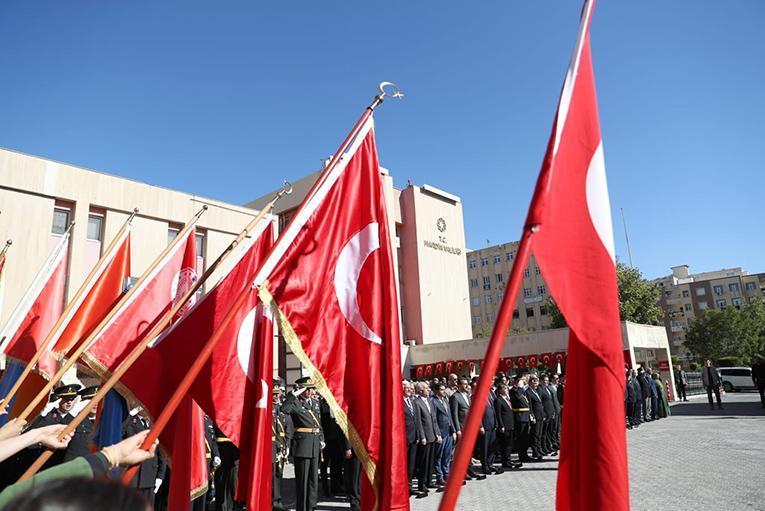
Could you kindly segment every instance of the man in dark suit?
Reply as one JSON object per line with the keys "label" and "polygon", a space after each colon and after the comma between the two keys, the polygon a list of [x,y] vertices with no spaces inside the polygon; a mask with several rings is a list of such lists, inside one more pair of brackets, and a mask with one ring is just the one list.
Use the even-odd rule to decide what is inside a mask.
{"label": "man in dark suit", "polygon": [[556,414],[555,401],[552,390],[549,387],[549,379],[547,375],[541,377],[541,383],[539,387],[538,392],[541,398],[545,414],[542,430],[542,451],[544,455],[548,455],[557,456],[556,442],[554,436],[554,424],[556,420]]}
{"label": "man in dark suit", "polygon": [[651,384],[643,368],[642,367],[638,369],[638,380],[640,384],[642,397],[641,404],[641,413],[643,422],[648,422],[652,420],[651,415]]}
{"label": "man in dark suit", "polygon": [[682,398],[682,401],[687,402],[686,389],[688,382],[687,375],[680,364],[677,364],[674,376],[677,389],[677,394],[678,399]]}
{"label": "man in dark suit", "polygon": [[721,379],[716,367],[713,366],[711,360],[706,360],[705,365],[701,371],[701,375],[702,383],[707,392],[709,404],[711,409],[714,409],[712,394],[715,394],[717,402],[719,408],[722,409],[721,395],[720,393]]}
{"label": "man in dark suit", "polygon": [[514,432],[515,430],[514,442],[518,452],[520,462],[531,461],[531,459],[528,455],[528,449],[531,443],[530,438],[530,407],[528,399],[525,392],[526,386],[526,376],[519,376],[515,384],[510,390],[510,399],[513,411],[514,421]]}
{"label": "man in dark suit", "polygon": [[539,381],[537,375],[532,375],[529,379],[529,386],[526,390],[526,395],[530,405],[531,416],[532,458],[542,460],[542,439],[545,416],[544,406],[538,391]]}
{"label": "man in dark suit", "polygon": [[295,381],[296,389],[289,393],[280,409],[284,413],[290,415],[294,424],[295,428],[291,451],[294,460],[296,488],[296,511],[313,511],[317,505],[318,497],[318,473],[320,456],[324,441],[317,400],[315,396],[315,382],[309,377],[304,377]]}
{"label": "man in dark suit", "polygon": [[642,401],[643,403],[642,387],[638,375],[637,370],[633,368],[631,372],[632,377],[631,382],[635,396],[635,402],[633,408],[633,427],[637,427],[643,422],[642,417]]}
{"label": "man in dark suit", "polygon": [[495,411],[497,423],[497,436],[500,446],[501,461],[504,468],[518,468],[521,464],[512,463],[511,454],[513,447],[514,423],[514,416],[508,386],[500,383],[497,397],[494,402]]}
{"label": "man in dark suit", "polygon": [[[143,494],[148,502],[153,502],[154,492],[157,485],[157,481],[165,478],[166,465],[162,459],[158,454],[152,458],[141,463],[135,476],[128,485],[136,488],[139,493]],[[122,431],[124,439],[151,428],[151,420],[139,414],[142,410],[139,407],[135,414],[129,416],[123,423]]]}
{"label": "man in dark suit", "polygon": [[625,399],[626,421],[626,425],[628,429],[632,429],[637,424],[634,424],[634,408],[637,402],[637,395],[634,386],[631,369],[627,369],[626,372]]}
{"label": "man in dark suit", "polygon": [[414,387],[412,383],[405,381],[403,383],[404,408],[407,448],[407,456],[408,478],[410,490],[410,495],[416,495],[417,493],[412,487],[412,483],[414,476],[416,465],[416,454],[419,437],[417,432],[415,411],[414,406]]}
{"label": "man in dark suit", "polygon": [[[453,422],[455,426],[457,442],[460,441],[470,405],[470,393],[469,395],[470,383],[466,377],[461,377],[458,381],[457,391],[453,393],[450,399],[450,406]],[[466,478],[469,480],[474,478],[480,480],[485,479],[486,475],[477,474],[469,465]]]}
{"label": "man in dark suit", "polygon": [[[481,464],[481,472],[486,475],[494,473],[502,473],[503,469],[496,469],[493,467],[495,455],[494,447],[496,436],[496,417],[492,398],[490,394],[484,407],[481,425],[477,439],[475,452]],[[474,385],[474,395],[477,385],[477,381]]]}
{"label": "man in dark suit", "polygon": [[446,385],[442,383],[437,386],[433,403],[436,414],[436,421],[439,429],[442,435],[442,443],[436,444],[435,461],[436,485],[444,485],[450,469],[452,450],[456,436],[456,430],[451,413],[449,402],[446,397]]}
{"label": "man in dark suit", "polygon": [[429,488],[437,488],[432,483],[434,466],[435,444],[443,442],[436,420],[436,415],[434,407],[429,396],[429,386],[423,382],[417,382],[415,386],[417,396],[414,401],[415,413],[415,423],[418,432],[419,442],[417,450],[416,461],[419,497],[427,495]]}
{"label": "man in dark suit", "polygon": [[349,441],[344,434],[340,439],[343,450],[343,470],[345,491],[348,497],[351,511],[360,511],[360,493],[361,465],[360,461],[355,454]]}

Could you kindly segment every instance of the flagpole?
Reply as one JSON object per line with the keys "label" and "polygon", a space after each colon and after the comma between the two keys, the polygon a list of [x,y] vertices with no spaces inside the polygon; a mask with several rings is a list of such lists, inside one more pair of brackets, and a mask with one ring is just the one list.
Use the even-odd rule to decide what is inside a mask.
{"label": "flagpole", "polygon": [[125,302],[126,303],[162,260],[173,248],[176,244],[197,222],[200,217],[207,209],[206,204],[196,213],[180,232],[173,242],[168,245],[152,263],[134,285],[122,297],[84,341],[80,342],[78,347],[65,362],[57,372],[17,418],[21,420],[26,420],[39,403],[48,398],[50,392],[56,384],[75,363],[89,346],[91,342],[98,336]]}
{"label": "flagpole", "polygon": [[[83,408],[80,412],[59,435],[60,439],[73,432],[89,415],[89,410],[98,405],[119,380],[138,359],[148,346],[167,326],[188,301],[202,286],[247,235],[271,210],[279,199],[287,194],[292,193],[292,186],[286,181],[284,187],[276,195],[248,224],[195,283],[162,317],[155,325],[132,350],[100,388],[87,407]],[[25,480],[35,474],[53,454],[53,450],[49,449],[40,455],[36,461],[21,477],[19,481]],[[180,234],[176,239],[181,238]]]}
{"label": "flagpole", "polygon": [[6,257],[6,254],[13,242],[11,239],[8,239],[5,244],[3,248],[0,252],[0,262],[4,261]]}
{"label": "flagpole", "polygon": [[90,283],[99,272],[103,265],[121,237],[131,223],[133,219],[138,212],[138,208],[135,208],[110,243],[99,262],[92,268],[75,295],[69,303],[52,328],[31,359],[27,364],[23,371],[0,405],[0,414],[4,413],[12,399],[22,385],[25,379],[51,344],[56,340],[57,335],[60,335],[59,329],[67,321],[67,317],[73,309],[80,305],[79,301],[88,288]]}
{"label": "flagpole", "polygon": [[[208,340],[176,389],[160,415],[155,421],[149,434],[142,444],[142,448],[151,445],[159,436],[186,395],[192,384],[211,356],[217,343],[251,292],[257,287],[253,281],[253,285],[244,288],[237,297],[213,335]],[[346,150],[351,144],[368,118],[372,115],[376,107],[380,105],[387,93],[384,88],[389,87],[393,88],[392,97],[397,98],[404,96],[392,82],[381,82],[378,87],[380,92],[366,109],[344,140],[306,196],[293,218],[297,218],[300,212],[309,199],[342,158]],[[128,482],[135,474],[137,467],[132,467],[123,474],[123,482]],[[260,271],[259,267],[249,280],[254,281]]]}
{"label": "flagpole", "polygon": [[477,387],[471,399],[472,406],[470,407],[461,438],[458,442],[444,494],[439,505],[439,511],[453,511],[470,461],[487,400],[491,383],[497,370],[500,358],[512,320],[512,315],[526,267],[530,257],[531,241],[538,228],[535,224],[526,224],[515,261],[510,274],[508,286],[501,305],[487,350],[481,366],[481,372]]}

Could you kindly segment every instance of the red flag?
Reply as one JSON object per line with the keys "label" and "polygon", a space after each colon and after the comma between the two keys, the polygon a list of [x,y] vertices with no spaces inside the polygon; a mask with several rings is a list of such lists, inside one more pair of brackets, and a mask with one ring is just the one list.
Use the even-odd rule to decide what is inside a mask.
{"label": "red flag", "polygon": [[79,303],[70,308],[64,321],[58,328],[52,350],[64,357],[69,357],[73,351],[77,349],[79,342],[87,337],[95,327],[99,325],[104,318],[121,297],[130,274],[130,243],[131,235],[129,225],[122,233],[112,249],[97,264],[96,272],[86,286],[79,299]]}
{"label": "red flag", "polygon": [[[107,379],[133,349],[172,306],[175,301],[181,298],[196,280],[196,258],[195,229],[191,228],[173,242],[173,246],[155,266],[129,298],[120,307],[94,339],[83,357],[87,364],[103,378]],[[200,453],[189,450],[184,452],[191,460],[191,473],[185,472],[192,488],[205,487],[207,479],[207,468],[204,462],[204,449],[199,463]],[[184,428],[199,428],[192,423],[185,423]]]}
{"label": "red flag", "polygon": [[[69,235],[67,231],[50,255],[37,275],[34,281],[12,315],[3,331],[3,350],[7,356],[23,362],[29,362],[37,352],[61,314],[63,308],[67,269],[67,258]],[[44,353],[37,363],[37,371],[48,379],[56,372],[56,360],[48,353]]]}
{"label": "red flag", "polygon": [[[269,321],[261,328],[262,307],[257,307],[257,296],[252,292],[252,298],[228,326],[215,351],[191,390],[191,395],[219,427],[240,449],[240,483],[237,491],[246,496],[250,480],[254,481],[248,505],[253,509],[270,508],[271,490],[271,414],[270,386],[273,372],[272,352],[273,338]],[[160,413],[205,343],[214,333],[241,291],[253,284],[251,279],[274,242],[275,231],[273,222],[262,222],[251,235],[249,248],[245,245],[237,257],[233,256],[223,278],[179,321],[158,338],[121,379],[121,383],[155,416]],[[179,452],[175,442],[185,442],[183,434],[175,432],[179,424],[177,415],[161,433],[160,440],[168,452]]]}
{"label": "red flag", "polygon": [[363,471],[361,504],[363,509],[409,510],[401,383],[399,318],[389,228],[375,144],[371,115],[363,124],[343,159],[319,178],[319,184],[307,198],[275,246],[255,280],[264,303],[271,305],[281,333],[302,364],[317,383],[317,389],[326,400],[361,462]]}
{"label": "red flag", "polygon": [[[629,509],[628,477],[624,420],[624,375],[613,237],[590,48],[589,26],[594,2],[587,1],[583,9],[578,39],[564,84],[552,133],[529,213],[528,224],[539,228],[533,239],[533,250],[549,288],[570,327],[567,373],[566,411],[563,421],[561,456],[558,475],[557,509]],[[591,391],[598,388],[598,406],[591,406]]]}

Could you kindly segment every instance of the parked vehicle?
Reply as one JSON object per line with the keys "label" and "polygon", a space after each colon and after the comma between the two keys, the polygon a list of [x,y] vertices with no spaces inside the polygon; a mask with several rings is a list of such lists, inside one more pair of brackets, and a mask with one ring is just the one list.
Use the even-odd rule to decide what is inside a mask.
{"label": "parked vehicle", "polygon": [[752,377],[752,371],[751,367],[727,367],[718,369],[722,380],[723,389],[727,392],[746,390],[752,390],[756,389]]}

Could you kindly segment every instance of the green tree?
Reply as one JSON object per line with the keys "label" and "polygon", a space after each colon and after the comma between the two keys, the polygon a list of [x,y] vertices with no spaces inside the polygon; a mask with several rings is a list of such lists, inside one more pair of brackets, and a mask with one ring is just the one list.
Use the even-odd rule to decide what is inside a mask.
{"label": "green tree", "polygon": [[753,356],[757,356],[765,352],[765,305],[761,299],[757,299],[753,303],[742,306],[740,310],[733,307],[729,307],[723,310],[708,310],[700,317],[695,319],[690,323],[687,338],[684,344],[689,351],[701,359],[709,358],[715,360],[723,359],[730,360],[738,360],[748,363]]}
{"label": "green tree", "polygon": [[[617,277],[620,313],[620,319],[637,323],[655,325],[660,324],[663,312],[658,303],[661,291],[658,286],[646,280],[637,268],[631,267],[617,261]],[[551,328],[559,328],[567,326],[565,319],[552,298],[548,298],[547,303],[549,313],[551,317]]]}

